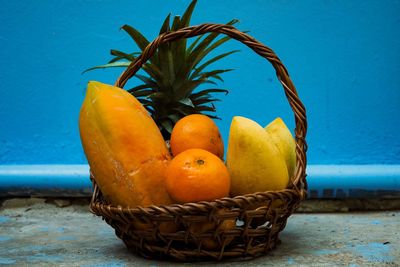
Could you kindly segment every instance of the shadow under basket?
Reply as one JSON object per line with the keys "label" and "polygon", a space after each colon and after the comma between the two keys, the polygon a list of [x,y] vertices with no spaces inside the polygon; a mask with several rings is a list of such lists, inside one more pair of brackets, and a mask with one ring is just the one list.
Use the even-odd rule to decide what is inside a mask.
{"label": "shadow under basket", "polygon": [[231,25],[217,24],[204,24],[181,29],[177,31],[164,33],[159,36],[144,49],[142,53],[120,76],[115,85],[122,88],[126,83],[154,53],[160,44],[170,42],[183,38],[188,38],[211,32],[223,33],[239,41],[270,62],[276,71],[277,77],[282,85],[289,103],[294,113],[296,127],[295,131],[296,141],[296,170],[286,190],[262,192],[229,198],[224,198],[209,202],[203,202],[157,206],[127,208],[112,206],[104,199],[95,181],[95,177],[91,176],[93,183],[94,191],[90,205],[91,212],[101,217],[114,229],[116,234],[132,252],[147,258],[183,261],[200,261],[219,260],[231,258],[242,259],[248,259],[263,255],[277,246],[279,242],[279,233],[285,228],[288,218],[298,207],[300,203],[306,196],[307,187],[306,176],[306,154],[307,146],[305,138],[307,128],[306,111],[298,96],[295,88],[289,77],[287,70],[272,50],[245,33],[239,31]]}

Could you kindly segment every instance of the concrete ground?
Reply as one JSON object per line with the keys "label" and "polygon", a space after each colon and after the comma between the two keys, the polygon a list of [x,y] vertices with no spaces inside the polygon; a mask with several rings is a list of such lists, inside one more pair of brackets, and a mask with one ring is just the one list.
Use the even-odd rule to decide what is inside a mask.
{"label": "concrete ground", "polygon": [[[0,266],[11,266],[164,266],[189,265],[169,262],[147,260],[131,254],[126,249],[124,245],[114,234],[113,229],[99,218],[89,213],[87,205],[78,205],[65,200],[46,201],[42,199],[12,199],[4,201],[0,212]],[[400,266],[400,211],[388,211],[387,212],[305,213],[298,213],[291,216],[285,229],[281,234],[282,243],[268,255],[244,262],[197,263],[192,265],[249,266]]]}

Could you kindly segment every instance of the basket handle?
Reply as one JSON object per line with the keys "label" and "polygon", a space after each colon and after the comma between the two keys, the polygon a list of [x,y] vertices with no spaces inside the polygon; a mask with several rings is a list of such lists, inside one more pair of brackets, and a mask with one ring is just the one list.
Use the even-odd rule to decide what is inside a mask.
{"label": "basket handle", "polygon": [[233,25],[219,24],[202,24],[200,25],[183,28],[176,31],[162,33],[147,46],[142,52],[142,54],[135,59],[120,76],[116,81],[115,86],[122,88],[126,83],[142,66],[146,62],[150,59],[160,45],[166,43],[174,41],[183,38],[189,38],[211,32],[226,34],[230,37],[239,41],[249,47],[255,52],[269,61],[275,69],[277,77],[283,87],[285,94],[294,113],[296,126],[295,130],[296,150],[296,170],[292,182],[291,187],[300,193],[300,196],[303,200],[306,196],[307,185],[306,178],[306,156],[307,144],[305,139],[307,130],[306,110],[299,98],[295,87],[290,78],[287,70],[275,53],[268,47],[259,42],[249,35],[238,30]]}

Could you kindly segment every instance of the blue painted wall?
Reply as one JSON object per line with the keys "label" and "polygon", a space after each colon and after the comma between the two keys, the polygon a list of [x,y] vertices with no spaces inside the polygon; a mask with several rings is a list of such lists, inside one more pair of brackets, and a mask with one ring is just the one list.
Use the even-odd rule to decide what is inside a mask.
{"label": "blue painted wall", "polygon": [[[309,162],[313,164],[400,164],[400,158],[400,43],[400,1],[250,1],[238,0],[222,1],[200,0],[191,24],[206,22],[226,22],[236,17],[242,21],[238,26],[241,30],[250,30],[250,34],[275,50],[288,69],[308,112],[309,124]],[[150,39],[155,38],[163,19],[167,13],[181,14],[189,1],[174,0],[134,1],[74,1],[70,0],[56,1],[9,1],[1,0],[0,14],[0,164],[78,164],[86,162],[80,143],[77,125],[78,115],[87,81],[93,79],[113,84],[120,71],[101,70],[82,75],[83,69],[109,61],[108,50],[112,48],[129,51],[136,49],[127,35],[118,28],[124,24],[130,24],[139,29]],[[244,115],[264,125],[277,116],[282,116],[289,126],[293,128],[293,116],[278,82],[270,65],[241,44],[232,42],[226,49],[239,48],[241,52],[223,61],[224,66],[238,69],[224,76],[226,82],[220,86],[230,89],[231,93],[217,107],[222,120],[218,122],[226,141],[231,118],[235,115]]]}

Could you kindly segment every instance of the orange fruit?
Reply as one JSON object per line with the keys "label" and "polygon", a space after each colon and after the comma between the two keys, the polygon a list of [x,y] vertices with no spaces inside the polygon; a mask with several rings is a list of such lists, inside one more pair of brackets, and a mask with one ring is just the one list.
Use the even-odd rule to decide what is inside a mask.
{"label": "orange fruit", "polygon": [[183,203],[203,201],[209,201],[228,196],[230,188],[230,176],[226,166],[222,160],[212,153],[202,149],[189,149],[182,152],[172,159],[166,170],[165,174],[167,191],[173,200],[179,203]]}
{"label": "orange fruit", "polygon": [[184,117],[177,122],[172,130],[170,144],[173,157],[188,149],[194,148],[198,148],[206,150],[223,159],[224,151],[224,144],[219,129],[212,119],[203,114],[193,114]]}

